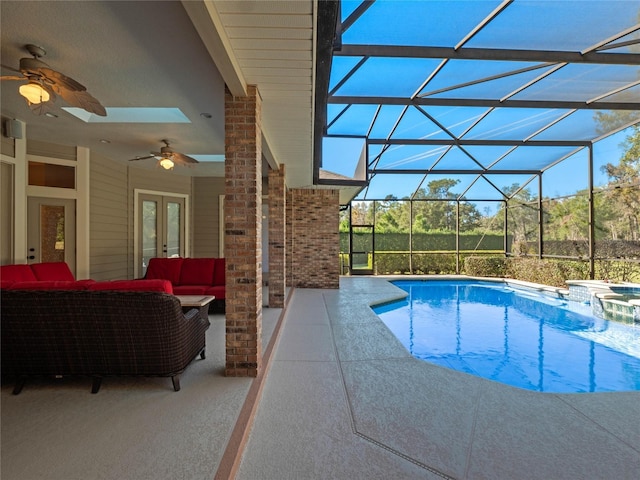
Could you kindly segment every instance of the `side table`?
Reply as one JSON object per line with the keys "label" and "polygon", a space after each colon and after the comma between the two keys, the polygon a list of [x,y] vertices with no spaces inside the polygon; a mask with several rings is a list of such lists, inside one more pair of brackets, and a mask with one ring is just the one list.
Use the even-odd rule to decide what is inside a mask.
{"label": "side table", "polygon": [[205,320],[208,320],[208,313],[209,303],[216,298],[213,296],[191,295],[176,295],[180,302],[182,307],[185,311],[193,308],[197,308],[199,312],[200,317]]}

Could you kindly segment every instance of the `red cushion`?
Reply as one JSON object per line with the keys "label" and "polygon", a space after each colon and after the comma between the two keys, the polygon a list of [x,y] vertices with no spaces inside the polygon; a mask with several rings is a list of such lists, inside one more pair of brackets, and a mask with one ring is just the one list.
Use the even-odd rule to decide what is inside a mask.
{"label": "red cushion", "polygon": [[174,284],[179,284],[181,267],[184,260],[183,258],[164,258],[156,257],[150,259],[146,272],[145,279],[165,279],[170,281]]}
{"label": "red cushion", "polygon": [[59,280],[46,280],[44,281],[39,281],[17,282],[10,286],[8,290],[85,290],[87,286],[82,282]]}
{"label": "red cushion", "polygon": [[226,282],[225,263],[225,258],[216,258],[215,261],[215,265],[213,283],[214,286],[225,286]]}
{"label": "red cushion", "polygon": [[93,291],[115,290],[124,291],[155,291],[167,293],[173,293],[171,282],[167,280],[157,279],[143,279],[139,280],[120,280],[97,282],[89,285],[88,290]]}
{"label": "red cushion", "polygon": [[65,262],[47,262],[41,263],[32,264],[31,267],[35,275],[37,280],[45,281],[73,281],[75,280],[74,276],[68,266]]}
{"label": "red cushion", "polygon": [[173,285],[173,293],[176,295],[204,295],[204,293],[209,286],[207,285]]}
{"label": "red cushion", "polygon": [[15,264],[11,265],[6,265],[0,266],[0,278],[3,282],[3,286],[6,282],[31,281],[36,281],[37,279],[30,265],[24,264]]}
{"label": "red cushion", "polygon": [[224,300],[225,298],[225,286],[216,286],[212,287],[208,287],[204,293],[206,295],[214,296],[217,300]]}
{"label": "red cushion", "polygon": [[185,258],[181,270],[179,285],[211,285],[214,277],[214,271],[215,259],[211,258]]}

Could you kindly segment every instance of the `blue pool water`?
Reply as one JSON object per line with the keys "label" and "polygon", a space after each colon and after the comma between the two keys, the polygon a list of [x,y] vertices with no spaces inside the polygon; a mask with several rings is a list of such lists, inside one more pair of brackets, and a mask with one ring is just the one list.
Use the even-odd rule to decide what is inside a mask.
{"label": "blue pool water", "polygon": [[374,307],[376,313],[413,356],[425,361],[521,388],[543,392],[595,392],[640,390],[640,326],[607,321],[593,316],[585,305],[541,295],[534,291],[514,289],[502,283],[467,281],[400,281],[392,283],[409,293],[404,300]]}

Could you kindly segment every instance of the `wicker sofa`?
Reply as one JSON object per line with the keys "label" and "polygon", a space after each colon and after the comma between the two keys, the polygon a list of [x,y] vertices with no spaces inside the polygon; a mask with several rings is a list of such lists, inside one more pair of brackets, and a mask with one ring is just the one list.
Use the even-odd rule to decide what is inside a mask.
{"label": "wicker sofa", "polygon": [[199,315],[197,310],[190,310],[185,315],[178,299],[173,295],[161,292],[102,290],[54,290],[2,289],[0,293],[1,311],[1,365],[3,381],[15,380],[14,394],[20,393],[26,379],[33,376],[51,376],[80,375],[93,377],[92,393],[97,393],[103,377],[127,375],[172,377],[174,391],[180,390],[180,375],[197,356],[205,359],[205,334],[210,322]]}

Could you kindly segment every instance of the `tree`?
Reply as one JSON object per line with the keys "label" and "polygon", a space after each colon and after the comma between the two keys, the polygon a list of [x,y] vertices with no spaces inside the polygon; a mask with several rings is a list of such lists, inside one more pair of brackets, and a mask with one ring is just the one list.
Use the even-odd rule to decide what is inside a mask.
{"label": "tree", "polygon": [[[537,203],[528,188],[521,190],[507,201],[508,221],[508,232],[513,235],[513,243],[523,243],[537,240],[539,228],[538,215],[539,215]],[[520,188],[520,184],[513,184],[503,190],[508,197],[513,194]],[[502,211],[497,214],[504,216]]]}
{"label": "tree", "polygon": [[622,237],[631,240],[640,240],[640,234],[639,218],[640,212],[640,127],[636,124],[631,135],[626,138],[623,144],[625,151],[618,164],[607,163],[603,168],[610,180],[609,188],[605,194],[608,199],[617,205],[619,213],[625,221],[625,225],[621,229]]}
{"label": "tree", "polygon": [[[455,179],[445,178],[429,182],[426,189],[420,188],[413,197],[418,200],[427,200],[414,202],[414,230],[423,232],[437,230],[456,231],[457,202],[459,202],[461,228],[465,230],[471,230],[479,226],[482,215],[473,204],[459,200],[458,195],[450,191],[461,181]],[[430,201],[434,199],[441,201]]]}

